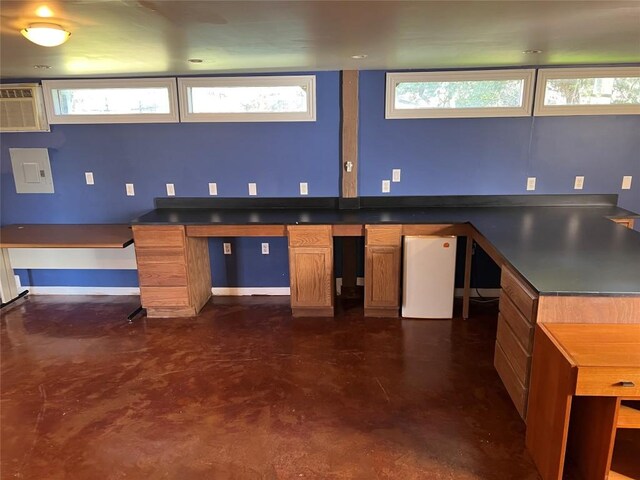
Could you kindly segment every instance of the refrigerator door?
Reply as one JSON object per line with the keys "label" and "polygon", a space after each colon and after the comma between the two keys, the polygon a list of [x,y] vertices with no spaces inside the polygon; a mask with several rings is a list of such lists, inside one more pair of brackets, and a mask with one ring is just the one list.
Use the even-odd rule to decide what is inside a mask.
{"label": "refrigerator door", "polygon": [[402,307],[402,316],[414,318],[452,318],[455,282],[455,268],[457,237],[453,236],[440,237],[430,236],[404,236],[403,298]]}

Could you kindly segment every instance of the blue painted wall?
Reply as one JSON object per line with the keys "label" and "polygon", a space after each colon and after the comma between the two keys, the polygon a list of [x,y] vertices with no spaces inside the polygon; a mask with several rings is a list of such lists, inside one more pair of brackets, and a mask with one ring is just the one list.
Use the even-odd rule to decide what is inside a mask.
{"label": "blue painted wall", "polygon": [[[338,72],[317,72],[317,122],[105,125],[54,125],[51,133],[0,134],[1,223],[93,223],[126,222],[153,207],[153,197],[165,195],[165,183],[174,183],[177,196],[208,196],[208,182],[217,182],[220,197],[247,197],[247,182],[257,182],[259,196],[298,196],[299,181],[309,182],[309,196],[338,196],[339,181],[339,157],[340,97]],[[537,193],[573,193],[574,176],[585,175],[584,193],[619,193],[622,207],[640,212],[640,116],[553,117],[384,120],[385,71],[370,71],[360,73],[360,191],[363,196],[381,195],[381,180],[390,179],[392,168],[402,168],[402,182],[392,184],[392,195],[524,194],[527,176],[537,176]],[[222,256],[222,239],[210,240],[213,282],[215,286],[265,287],[289,286],[288,262],[285,239],[232,238],[234,256]],[[8,151],[10,147],[49,147],[56,193],[52,195],[16,195]],[[18,271],[24,284],[71,286],[135,286],[137,281],[130,271]],[[479,257],[484,272],[477,286],[494,287],[495,271]],[[622,175],[634,175],[633,189],[624,191],[620,189]],[[94,171],[95,186],[85,186],[84,171]],[[136,197],[126,197],[124,183],[135,183]],[[269,241],[271,255],[260,255],[260,242]]]}
{"label": "blue painted wall", "polygon": [[[316,75],[317,101],[317,122],[139,124],[75,125],[53,125],[50,133],[0,134],[1,224],[22,223],[124,223],[153,208],[153,198],[166,195],[165,183],[175,183],[176,196],[208,196],[208,182],[217,182],[219,197],[248,197],[247,183],[256,182],[259,197],[293,197],[299,195],[299,182],[308,182],[309,196],[339,196],[340,72],[320,72]],[[286,240],[281,239],[234,239],[234,256],[223,256],[221,241],[211,240],[212,275],[216,286],[289,286]],[[55,194],[16,194],[9,153],[10,147],[48,147],[55,189]],[[25,285],[67,286],[74,282],[78,286],[132,286],[129,276],[118,285],[113,271],[60,271],[58,284],[54,271],[32,273],[18,272]],[[85,185],[85,171],[94,172],[95,186]],[[128,197],[125,193],[125,183],[134,183],[136,196]],[[270,242],[270,255],[261,255],[261,241]]]}
{"label": "blue painted wall", "polygon": [[[536,193],[616,193],[620,195],[619,205],[640,212],[640,119],[639,115],[454,119],[404,119],[388,120],[384,119],[385,71],[366,71],[360,75],[360,193],[364,196],[380,196],[382,179],[391,179],[392,168],[402,168],[402,182],[391,184],[391,195],[521,194],[526,193],[526,180],[530,175],[537,178]],[[631,190],[620,190],[623,175],[633,175],[635,184]],[[574,178],[578,175],[586,176],[582,192],[573,191]]]}

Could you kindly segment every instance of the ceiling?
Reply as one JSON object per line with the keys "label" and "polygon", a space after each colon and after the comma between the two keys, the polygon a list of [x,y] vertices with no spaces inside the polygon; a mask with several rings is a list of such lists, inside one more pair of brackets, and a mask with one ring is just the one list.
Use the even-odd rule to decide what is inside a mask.
{"label": "ceiling", "polygon": [[[535,65],[628,63],[640,63],[640,1],[634,1],[339,1],[240,1],[98,0],[20,1],[0,0],[0,75],[4,78],[38,78],[94,76],[123,76],[236,72],[331,70],[346,69],[395,69]],[[48,48],[32,44],[19,34],[27,24],[40,21],[59,23],[73,34],[63,46]],[[35,13],[40,5],[46,5],[54,13],[52,18],[38,18]],[[203,63],[193,64],[187,61],[193,58],[203,59]],[[543,50],[538,54],[523,54],[530,49]],[[34,69],[34,65],[50,65],[50,69]],[[352,59],[353,55],[368,55],[363,59]]]}

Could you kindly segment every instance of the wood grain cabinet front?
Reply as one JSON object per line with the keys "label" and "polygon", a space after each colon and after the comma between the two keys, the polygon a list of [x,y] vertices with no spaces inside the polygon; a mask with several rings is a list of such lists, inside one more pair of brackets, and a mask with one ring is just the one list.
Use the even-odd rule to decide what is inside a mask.
{"label": "wood grain cabinet front", "polygon": [[148,317],[179,317],[196,315],[211,296],[211,277],[209,259],[208,243],[206,238],[191,238],[186,236],[184,226],[149,226],[135,225],[133,229],[142,306],[146,309]]}
{"label": "wood grain cabinet front", "polygon": [[334,293],[333,244],[331,226],[325,225],[317,226],[288,226],[291,299],[292,312],[294,316],[334,316]]}
{"label": "wood grain cabinet front", "polygon": [[612,221],[627,228],[632,229],[634,228],[635,222],[635,218],[629,217],[627,218],[611,218]]}
{"label": "wood grain cabinet front", "polygon": [[533,335],[537,312],[538,302],[538,293],[525,282],[520,275],[504,264],[502,269],[498,324],[494,365],[521,417],[526,420],[531,359],[533,347]]}
{"label": "wood grain cabinet front", "polygon": [[400,304],[400,285],[402,225],[365,225],[365,316],[398,317]]}

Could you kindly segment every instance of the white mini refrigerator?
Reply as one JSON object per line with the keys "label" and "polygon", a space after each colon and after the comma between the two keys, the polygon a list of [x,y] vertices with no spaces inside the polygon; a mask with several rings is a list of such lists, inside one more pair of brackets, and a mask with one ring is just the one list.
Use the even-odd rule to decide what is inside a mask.
{"label": "white mini refrigerator", "polygon": [[455,286],[455,271],[457,236],[404,236],[404,261],[403,284],[402,316],[413,318],[452,318]]}

